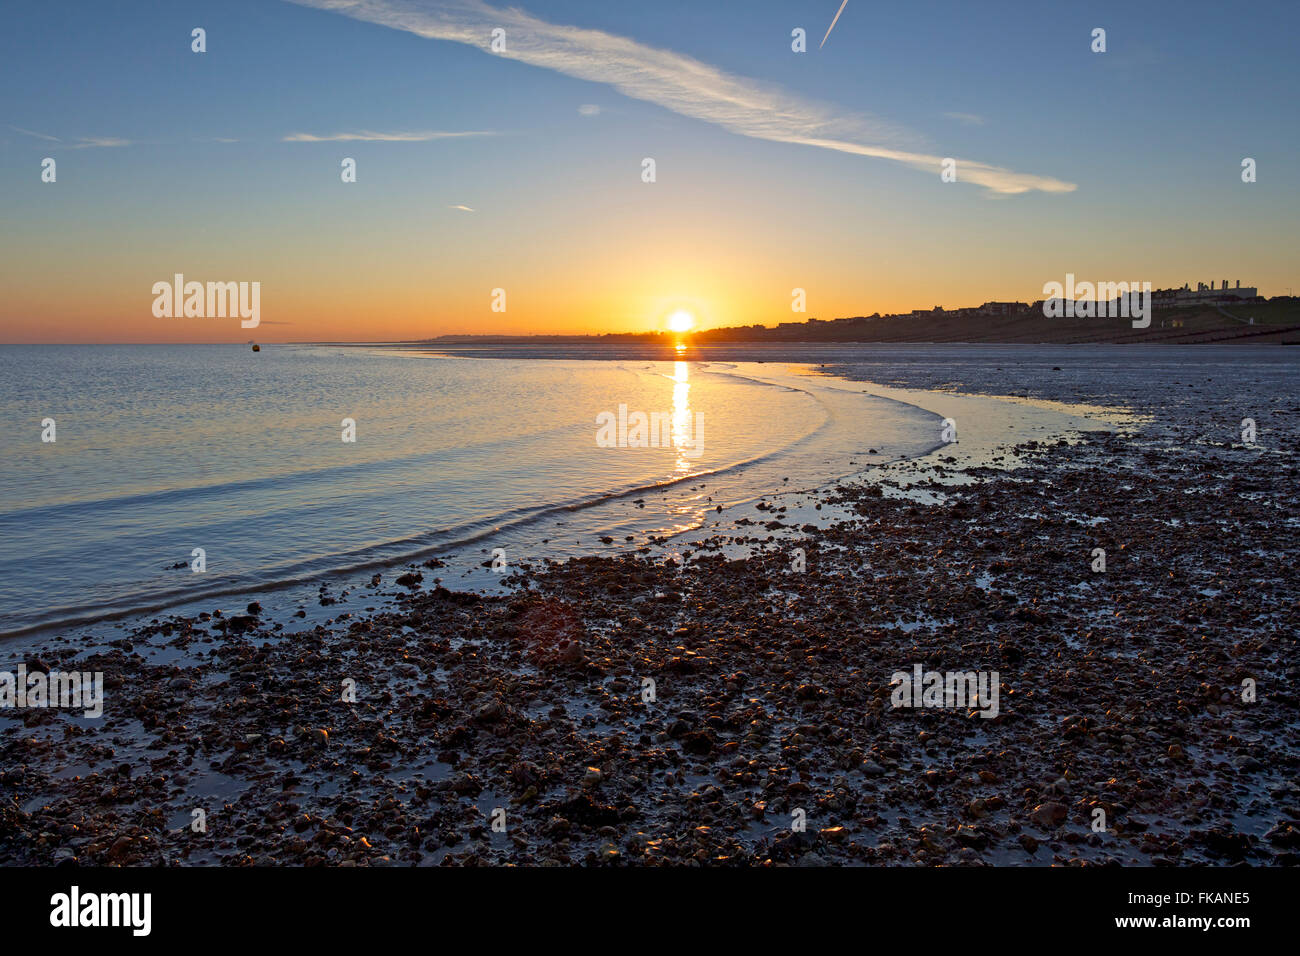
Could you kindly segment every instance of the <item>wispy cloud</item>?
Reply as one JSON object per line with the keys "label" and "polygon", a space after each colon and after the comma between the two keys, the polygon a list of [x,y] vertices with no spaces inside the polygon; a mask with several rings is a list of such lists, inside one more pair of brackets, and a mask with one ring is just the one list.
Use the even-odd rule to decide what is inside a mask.
{"label": "wispy cloud", "polygon": [[10,125],[10,128],[20,133],[33,137],[48,141],[57,142],[61,142],[58,138],[53,136],[29,130],[19,127]]}
{"label": "wispy cloud", "polygon": [[968,126],[982,126],[985,122],[984,118],[976,114],[959,112],[947,112],[942,115],[946,118],[951,119]]}
{"label": "wispy cloud", "polygon": [[10,128],[20,133],[49,142],[58,143],[61,147],[74,149],[95,148],[122,147],[131,145],[133,141],[114,137],[82,137],[72,141],[65,141],[58,137],[10,125]]}
{"label": "wispy cloud", "polygon": [[[627,96],[655,104],[687,117],[709,122],[740,135],[772,141],[800,144],[897,162],[938,176],[942,157],[905,148],[912,134],[867,115],[849,114],[796,96],[777,87],[728,73],[692,57],[648,46],[604,31],[552,24],[517,8],[499,9],[478,0],[449,0],[439,4],[426,0],[291,0],[301,5],[322,9],[429,38],[463,43],[490,52],[492,29],[506,30],[506,50],[498,55],[588,81],[607,84]],[[1076,185],[1050,177],[1018,172],[991,164],[957,158],[958,179],[1001,194],[1073,191]]]}
{"label": "wispy cloud", "polygon": [[602,111],[600,106],[593,104],[583,104],[578,107],[579,114],[585,116],[598,116]]}
{"label": "wispy cloud", "polygon": [[445,139],[487,136],[497,135],[490,131],[432,131],[384,133],[367,130],[355,132],[346,132],[327,135],[319,135],[307,133],[294,133],[282,137],[282,142],[328,142],[351,141],[414,142],[422,142]]}
{"label": "wispy cloud", "polygon": [[91,137],[84,138],[75,143],[70,144],[71,148],[77,149],[90,148],[105,148],[122,147],[131,145],[131,141],[125,139],[109,137]]}
{"label": "wispy cloud", "polygon": [[476,211],[472,208],[462,204],[456,204],[448,207],[448,208],[461,211],[472,213]]}

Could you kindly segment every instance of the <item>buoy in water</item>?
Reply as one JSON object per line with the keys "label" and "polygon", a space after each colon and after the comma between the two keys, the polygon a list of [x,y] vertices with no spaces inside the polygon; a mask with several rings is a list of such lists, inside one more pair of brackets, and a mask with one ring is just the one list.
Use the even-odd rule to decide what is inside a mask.
{"label": "buoy in water", "polygon": [[254,343],[252,346],[252,351],[254,352],[258,352],[260,351],[260,347],[258,344]]}

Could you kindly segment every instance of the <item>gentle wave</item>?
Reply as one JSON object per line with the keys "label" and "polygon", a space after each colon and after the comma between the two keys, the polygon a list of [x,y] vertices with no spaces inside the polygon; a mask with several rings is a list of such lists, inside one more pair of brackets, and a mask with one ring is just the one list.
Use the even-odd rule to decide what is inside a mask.
{"label": "gentle wave", "polygon": [[[171,440],[178,487],[133,493],[140,482],[166,479],[145,449],[101,441],[121,424],[108,418],[85,431],[117,468],[86,465],[76,434],[57,460],[71,472],[41,472],[49,467],[32,448],[1,449],[0,488],[49,488],[49,496],[0,514],[5,550],[31,550],[24,558],[0,552],[0,572],[13,584],[12,597],[0,598],[0,633],[18,633],[143,614],[228,595],[258,593],[460,552],[488,540],[507,540],[561,559],[585,551],[595,538],[675,532],[700,519],[705,508],[765,493],[791,478],[812,483],[848,470],[860,414],[903,453],[918,453],[923,439],[903,436],[920,421],[913,408],[807,386],[807,380],[770,381],[772,367],[645,363],[446,359],[353,351],[342,369],[326,349],[267,349],[280,360],[259,369],[258,389],[247,388],[246,407],[213,409],[177,388],[177,379],[238,378],[249,360],[241,352],[140,347],[127,356],[132,365],[167,365],[166,388],[135,382],[136,428]],[[592,411],[624,401],[648,410],[683,401],[706,415],[707,454],[699,463],[595,450]],[[311,425],[268,435],[267,422],[309,422],[320,411],[322,380],[338,391],[337,408],[356,408],[368,435],[364,461],[329,461],[352,453],[322,442]],[[189,547],[211,543],[207,578],[171,566]],[[115,398],[73,386],[65,401],[78,407],[113,406]],[[213,460],[251,474],[203,484],[197,470]],[[61,365],[111,362],[119,350],[60,354]],[[0,391],[0,413],[16,411],[14,390]],[[367,393],[388,399],[371,410],[359,402]],[[858,402],[852,415],[833,409],[845,400]],[[80,500],[56,500],[71,490],[93,496]],[[706,503],[697,488],[707,482],[713,494]],[[161,430],[150,417],[181,425]]]}

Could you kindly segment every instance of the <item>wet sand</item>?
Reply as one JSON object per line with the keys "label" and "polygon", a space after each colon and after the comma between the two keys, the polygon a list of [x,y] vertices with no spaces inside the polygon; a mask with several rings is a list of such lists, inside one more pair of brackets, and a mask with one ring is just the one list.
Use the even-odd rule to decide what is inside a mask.
{"label": "wet sand", "polygon": [[[0,862],[47,864],[469,865],[482,864],[816,865],[1296,863],[1300,858],[1296,632],[1296,448],[1300,417],[1293,377],[1260,376],[1247,364],[1118,382],[1067,369],[966,370],[960,382],[914,368],[860,387],[956,419],[958,441],[921,458],[884,464],[815,492],[780,492],[728,510],[697,531],[628,553],[518,569],[498,594],[454,592],[433,584],[438,566],[382,575],[371,611],[277,621],[259,606],[166,616],[96,644],[52,638],[5,652],[36,667],[104,671],[106,715],[97,721],[54,710],[0,711]],[[998,716],[970,707],[894,708],[890,676],[919,664],[929,670],[998,673]],[[1258,421],[1257,442],[1241,443],[1241,418]],[[1093,571],[1094,548],[1106,549],[1106,572]],[[193,830],[194,809],[206,814],[206,833]]]}

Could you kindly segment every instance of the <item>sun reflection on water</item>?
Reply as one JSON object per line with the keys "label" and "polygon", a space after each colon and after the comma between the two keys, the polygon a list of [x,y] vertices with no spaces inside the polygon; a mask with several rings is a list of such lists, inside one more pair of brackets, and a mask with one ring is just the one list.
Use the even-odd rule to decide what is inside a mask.
{"label": "sun reflection on water", "polygon": [[673,446],[677,452],[676,470],[678,474],[684,474],[690,469],[691,463],[684,451],[693,450],[692,437],[692,417],[689,399],[689,363],[682,361],[676,361],[672,379],[674,383],[673,392],[672,435]]}

